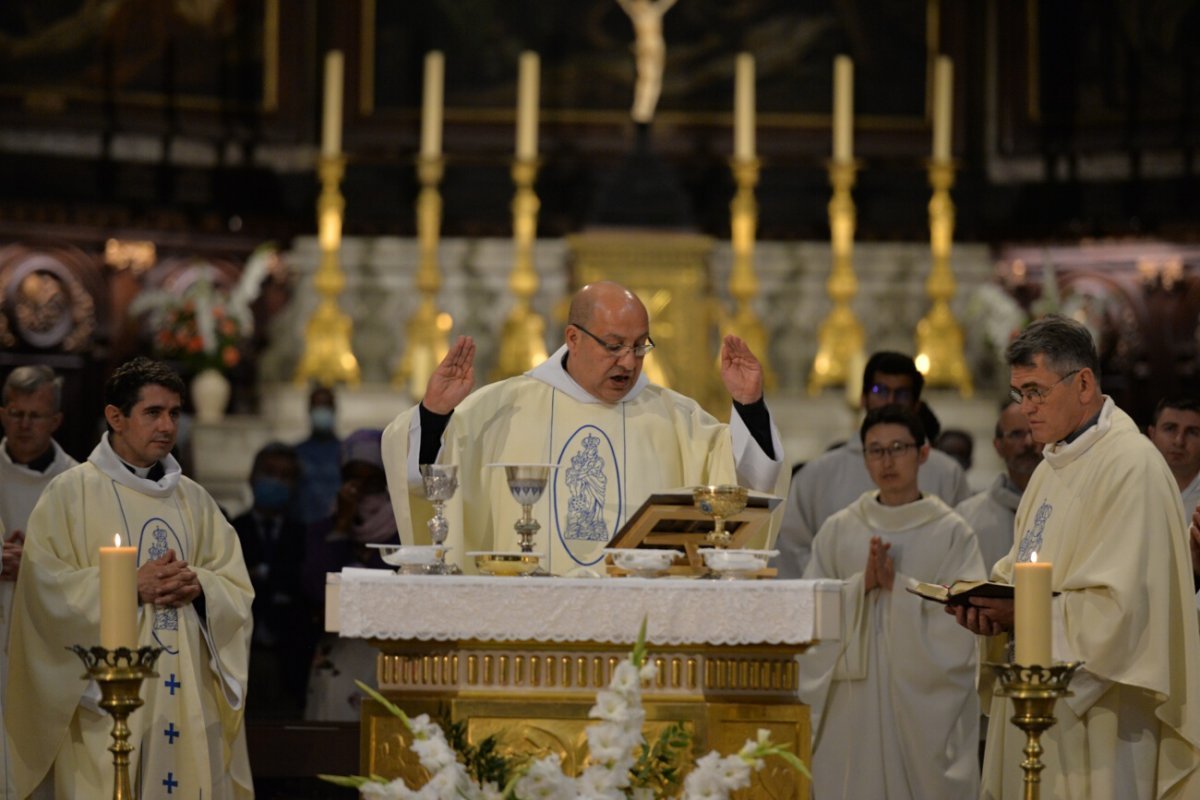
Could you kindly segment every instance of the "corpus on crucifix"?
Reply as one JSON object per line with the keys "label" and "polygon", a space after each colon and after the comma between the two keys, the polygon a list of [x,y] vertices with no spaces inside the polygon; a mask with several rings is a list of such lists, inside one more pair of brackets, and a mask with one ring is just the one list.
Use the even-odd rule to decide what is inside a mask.
{"label": "corpus on crucifix", "polygon": [[662,32],[662,18],[677,0],[616,0],[632,21],[635,34],[634,51],[636,67],[636,81],[631,116],[635,123],[651,123],[661,91],[665,59],[665,43]]}

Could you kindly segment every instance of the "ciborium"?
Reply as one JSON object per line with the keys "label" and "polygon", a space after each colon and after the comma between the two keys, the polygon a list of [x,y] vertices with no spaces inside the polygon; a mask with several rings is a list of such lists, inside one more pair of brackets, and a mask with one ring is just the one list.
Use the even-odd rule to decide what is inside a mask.
{"label": "ciborium", "polygon": [[[440,548],[445,542],[448,535],[449,526],[444,514],[445,503],[452,498],[458,487],[457,465],[439,464],[424,464],[419,467],[426,499],[430,501],[434,508],[435,514],[427,523],[430,533],[431,543]],[[445,564],[445,549],[439,549],[436,563],[429,566],[427,572],[434,574],[455,574],[461,571],[456,567]]]}
{"label": "ciborium", "polygon": [[[550,464],[502,464],[505,470],[508,487],[513,497],[522,507],[522,516],[514,525],[521,553],[526,554],[534,554],[534,538],[541,526],[532,514],[532,507],[542,498],[551,473],[558,466]],[[537,575],[544,575],[548,574],[541,566],[530,574]]]}
{"label": "ciborium", "polygon": [[88,671],[81,677],[96,681],[101,691],[100,707],[113,717],[112,744],[108,749],[113,753],[114,777],[113,800],[132,800],[134,796],[129,772],[130,754],[135,748],[129,743],[130,731],[127,723],[129,715],[144,704],[139,692],[144,678],[158,676],[153,667],[163,648],[145,647],[134,649],[123,647],[112,649],[97,646],[89,648],[76,645],[71,648],[80,658]]}
{"label": "ciborium", "polygon": [[1000,683],[995,694],[1011,699],[1015,711],[1010,721],[1026,734],[1027,739],[1021,766],[1024,772],[1024,800],[1038,800],[1040,793],[1040,774],[1044,767],[1041,758],[1043,751],[1040,741],[1041,734],[1055,724],[1054,708],[1058,698],[1072,695],[1067,686],[1082,662],[1059,663],[1049,667],[1020,665],[1013,663],[989,663]]}
{"label": "ciborium", "polygon": [[696,509],[714,518],[714,529],[706,537],[706,541],[713,546],[721,548],[728,547],[731,542],[731,535],[724,529],[725,521],[745,509],[748,501],[748,488],[734,485],[708,485],[693,487],[693,504]]}

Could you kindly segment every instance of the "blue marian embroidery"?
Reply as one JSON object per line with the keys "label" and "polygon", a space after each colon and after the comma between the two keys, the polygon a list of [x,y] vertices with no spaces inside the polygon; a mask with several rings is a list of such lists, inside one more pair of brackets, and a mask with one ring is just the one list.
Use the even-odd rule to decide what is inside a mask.
{"label": "blue marian embroidery", "polygon": [[565,481],[570,494],[564,538],[593,541],[608,541],[609,535],[604,516],[604,506],[608,479],[604,473],[604,462],[598,453],[599,438],[590,434],[583,439],[583,448],[571,458]]}
{"label": "blue marian embroidery", "polygon": [[1033,552],[1040,552],[1042,548],[1045,526],[1052,513],[1052,506],[1044,501],[1035,514],[1033,526],[1024,532],[1018,553],[1017,562],[1028,562]]}

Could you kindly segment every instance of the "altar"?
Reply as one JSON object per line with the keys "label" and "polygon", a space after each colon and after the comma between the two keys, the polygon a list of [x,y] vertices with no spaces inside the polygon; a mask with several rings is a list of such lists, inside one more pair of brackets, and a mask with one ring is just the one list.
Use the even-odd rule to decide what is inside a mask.
{"label": "altar", "polygon": [[[732,754],[761,727],[769,730],[773,741],[788,744],[806,764],[812,759],[808,708],[797,701],[797,656],[816,640],[840,637],[840,583],[832,581],[729,581],[625,578],[603,579],[552,579],[463,576],[399,576],[388,571],[348,569],[328,576],[326,628],[345,637],[370,639],[378,648],[376,677],[378,689],[408,713],[465,722],[468,741],[475,743],[496,734],[501,750],[543,754],[557,751],[567,772],[579,772],[587,752],[587,713],[617,664],[629,652],[644,618],[650,658],[658,673],[644,693],[647,739],[675,721],[691,732],[693,759],[713,749]],[[420,780],[421,770],[405,744],[406,732],[399,720],[371,701],[361,710],[360,773]],[[746,797],[808,798],[808,781],[781,763],[770,763],[756,775]]]}

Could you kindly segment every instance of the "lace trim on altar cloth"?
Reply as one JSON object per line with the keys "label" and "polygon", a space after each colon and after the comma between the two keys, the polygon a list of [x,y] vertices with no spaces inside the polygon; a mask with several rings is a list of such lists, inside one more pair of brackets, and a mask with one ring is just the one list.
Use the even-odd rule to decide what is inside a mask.
{"label": "lace trim on altar cloth", "polygon": [[340,576],[340,633],[342,637],[450,641],[460,640],[633,643],[644,616],[647,620],[647,640],[654,644],[799,644],[813,641],[817,582],[800,580],[717,581],[627,578],[616,579],[514,578],[468,576],[401,576],[386,570],[345,569]]}

